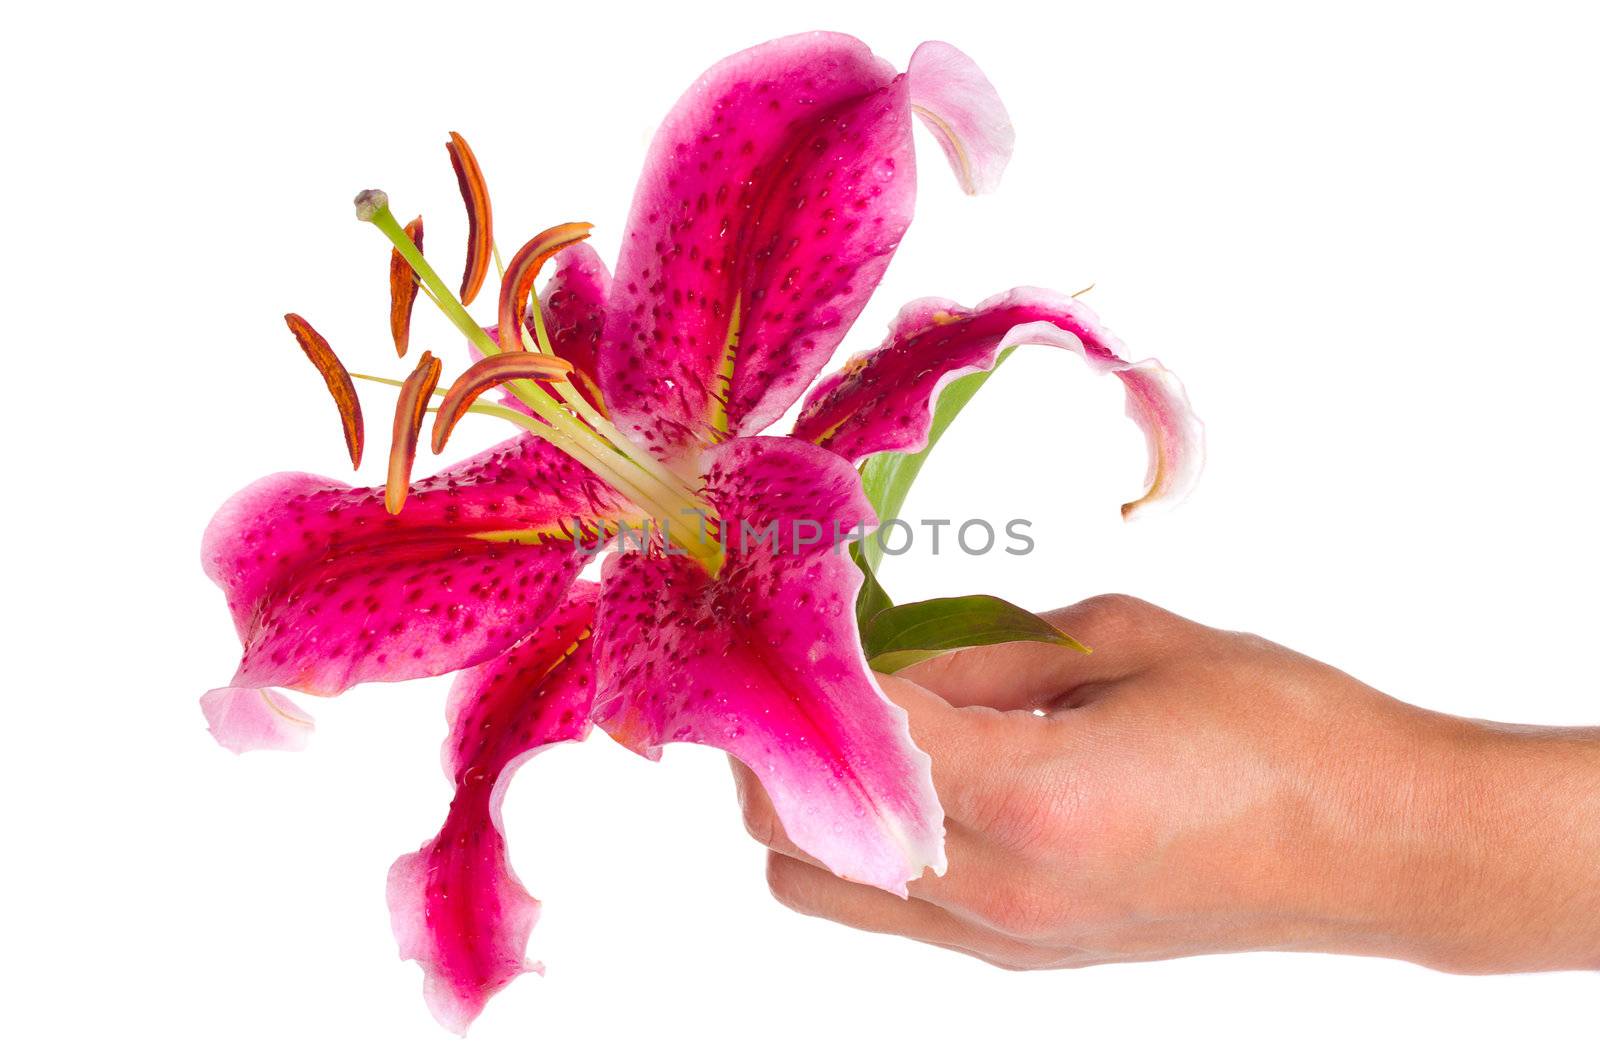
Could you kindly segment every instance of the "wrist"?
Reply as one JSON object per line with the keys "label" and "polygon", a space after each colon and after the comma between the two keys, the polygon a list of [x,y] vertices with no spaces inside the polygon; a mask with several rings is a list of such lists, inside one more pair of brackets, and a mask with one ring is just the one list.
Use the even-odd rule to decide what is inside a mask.
{"label": "wrist", "polygon": [[1450,744],[1452,756],[1437,762],[1433,821],[1455,821],[1459,847],[1418,870],[1433,881],[1442,901],[1437,910],[1438,955],[1422,961],[1452,971],[1483,972],[1600,968],[1600,729],[1522,727],[1478,721],[1454,721],[1458,734]]}
{"label": "wrist", "polygon": [[1600,967],[1600,729],[1532,728],[1456,718],[1401,707],[1394,744],[1375,760],[1365,778],[1370,798],[1358,805],[1356,854],[1365,851],[1371,875],[1355,894],[1370,906],[1363,920],[1350,923],[1365,951],[1398,957],[1447,971],[1480,973]]}

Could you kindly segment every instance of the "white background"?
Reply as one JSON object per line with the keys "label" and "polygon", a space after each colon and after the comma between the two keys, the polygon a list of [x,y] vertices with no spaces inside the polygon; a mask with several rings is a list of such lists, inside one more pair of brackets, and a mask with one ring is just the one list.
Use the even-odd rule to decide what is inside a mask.
{"label": "white background", "polygon": [[[329,402],[280,322],[286,309],[308,315],[356,368],[389,373],[384,245],[350,216],[353,192],[380,184],[403,217],[426,212],[430,247],[450,276],[465,229],[442,139],[462,129],[487,169],[503,248],[555,221],[585,217],[611,260],[648,136],[678,93],[715,58],[770,37],[811,27],[849,30],[899,64],[928,36],[969,50],[999,86],[1019,129],[1016,156],[998,195],[966,201],[925,138],[918,220],[844,352],[874,344],[902,301],[933,293],[971,302],[1017,283],[1080,289],[1137,354],[1159,356],[1184,379],[1210,434],[1210,468],[1189,505],[1125,528],[1115,506],[1136,491],[1145,459],[1116,387],[1048,348],[1019,353],[950,435],[915,492],[907,515],[1033,518],[1040,549],[1027,559],[906,556],[885,571],[898,596],[990,590],[1042,610],[1102,590],[1131,591],[1212,624],[1258,630],[1430,708],[1524,722],[1596,722],[1594,440],[1597,269],[1596,34],[1580,6],[1366,5],[917,4],[914,18],[859,1],[800,5],[437,4],[39,5],[6,16],[3,359],[8,382],[5,738],[5,1054],[11,1059],[333,1060],[976,1059],[1594,1059],[1600,978],[1587,974],[1462,979],[1382,960],[1259,954],[1030,976],[800,918],[770,901],[720,754],[681,746],[652,766],[599,737],[530,764],[504,807],[515,866],[546,907],[530,951],[550,968],[499,996],[464,1043],[437,1028],[421,1002],[419,969],[396,960],[382,893],[388,863],[435,832],[450,796],[436,759],[447,679],[359,689],[331,704],[304,699],[322,725],[309,753],[235,758],[211,744],[194,699],[232,674],[237,650],[221,597],[199,572],[198,537],[213,508],[246,480],[283,468],[339,473],[344,460]],[[413,342],[460,354],[460,343],[422,303]],[[455,458],[497,436],[498,422],[463,436]],[[382,427],[389,396],[373,391],[368,422]]]}

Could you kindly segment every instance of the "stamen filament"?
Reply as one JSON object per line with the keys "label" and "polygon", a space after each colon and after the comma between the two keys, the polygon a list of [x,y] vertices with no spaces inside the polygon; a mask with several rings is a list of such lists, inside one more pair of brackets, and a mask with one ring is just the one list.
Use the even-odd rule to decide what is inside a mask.
{"label": "stamen filament", "polygon": [[612,446],[655,478],[670,487],[682,487],[682,482],[664,463],[632,442],[593,406],[568,377],[552,382],[552,386],[568,407],[591,426]]}
{"label": "stamen filament", "polygon": [[[355,372],[350,372],[351,378],[388,385],[394,387],[403,387],[405,382],[398,379]],[[433,393],[443,395],[444,388],[435,388]]]}
{"label": "stamen filament", "polygon": [[685,509],[710,516],[701,500],[690,498],[687,508],[677,504],[683,500],[667,500],[658,495],[658,486],[639,476],[640,470],[631,470],[607,459],[588,442],[561,437],[553,426],[506,407],[493,407],[493,415],[519,425],[534,435],[558,447],[607,483],[644,512],[656,517],[660,530],[689,556],[695,558],[715,577],[724,561],[723,547],[716,540],[702,536],[698,527],[691,532],[683,526],[691,515],[675,511]]}
{"label": "stamen filament", "polygon": [[534,339],[539,349],[545,351],[554,351],[543,318],[541,300],[535,291],[529,305],[534,326]]}

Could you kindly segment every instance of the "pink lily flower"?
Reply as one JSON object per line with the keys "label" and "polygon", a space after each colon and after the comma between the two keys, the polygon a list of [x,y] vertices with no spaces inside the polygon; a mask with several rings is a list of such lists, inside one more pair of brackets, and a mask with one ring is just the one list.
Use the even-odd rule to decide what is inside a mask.
{"label": "pink lily flower", "polygon": [[[863,656],[853,608],[863,577],[849,555],[807,529],[869,529],[876,519],[853,462],[877,452],[921,449],[940,389],[1022,342],[1066,347],[1120,380],[1151,449],[1146,491],[1124,513],[1182,496],[1198,470],[1200,434],[1178,383],[1156,362],[1129,363],[1120,344],[1073,298],[1020,288],[970,308],[927,299],[904,308],[884,344],[814,386],[791,437],[760,437],[813,383],[877,285],[911,219],[915,185],[912,116],[925,122],[968,193],[992,188],[1010,156],[1012,127],[992,86],[967,56],[939,41],[921,45],[903,74],[849,36],[816,33],[769,42],[714,65],[672,109],[649,151],[613,279],[576,227],[543,233],[509,264],[493,337],[467,319],[376,195],[357,201],[484,356],[447,391],[434,426],[435,449],[485,388],[504,386],[523,434],[407,487],[411,458],[438,364],[427,355],[402,394],[387,490],[286,472],[253,483],[223,505],[204,536],[205,571],[224,591],[244,650],[232,683],[201,698],[213,734],[229,749],[301,747],[312,723],[279,689],[329,696],[359,683],[458,673],[449,697],[444,765],[457,791],[439,835],[391,868],[388,899],[402,955],[422,964],[428,1003],[441,1024],[462,1032],[491,996],[531,966],[524,951],[539,908],[507,863],[499,802],[514,769],[539,749],[584,738],[592,723],[652,759],[671,741],[713,745],[746,763],[763,783],[790,838],[840,876],[900,894],[927,868],[944,872],[943,818],[926,755],[911,742],[904,713],[883,695]],[[647,521],[658,527],[645,548],[610,553],[598,585],[577,578],[589,558],[571,542]],[[471,151],[455,136],[451,156],[484,211],[473,246],[487,249],[487,202]],[[553,256],[556,273],[526,316],[521,306],[541,262]],[[470,258],[462,298],[486,269],[481,249]],[[350,381],[313,354],[336,393]],[[353,453],[359,453],[359,419],[345,418]],[[409,323],[393,320],[398,348]],[[523,352],[523,325],[538,351]]]}

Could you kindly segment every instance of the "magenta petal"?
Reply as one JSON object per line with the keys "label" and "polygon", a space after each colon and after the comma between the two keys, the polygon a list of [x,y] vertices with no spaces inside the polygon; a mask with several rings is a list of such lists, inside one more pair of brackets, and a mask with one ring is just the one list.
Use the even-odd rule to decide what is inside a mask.
{"label": "magenta petal", "polygon": [[951,379],[992,368],[998,353],[1020,344],[1043,344],[1078,352],[1096,371],[1116,374],[1127,394],[1127,413],[1145,433],[1150,457],[1144,495],[1122,507],[1125,518],[1153,503],[1177,503],[1191,490],[1203,463],[1203,424],[1192,414],[1182,384],[1156,360],[1128,363],[1123,346],[1082,303],[1056,292],[1020,287],[994,297],[971,309],[939,298],[919,300],[901,309],[883,346],[853,358],[842,371],[821,381],[804,402],[793,435],[824,446],[851,461],[881,451],[915,451],[925,445],[938,393]]}
{"label": "magenta petal", "polygon": [[[915,183],[907,83],[857,39],[838,34],[814,33],[780,39],[739,53],[714,66],[680,99],[655,137],[637,190],[617,267],[600,356],[601,388],[616,423],[664,457],[675,456],[726,434],[752,434],[776,420],[820,370],[875,288],[911,218]],[[723,379],[732,338],[731,382]]]}
{"label": "magenta petal", "polygon": [[441,832],[416,852],[397,859],[387,880],[391,919],[402,959],[416,959],[425,971],[425,997],[434,1016],[447,1028],[462,1034],[490,998],[523,972],[542,970],[525,959],[526,944],[540,909],[508,865],[500,817],[501,798],[514,770],[531,755],[556,743],[582,739],[587,733],[592,693],[591,635],[597,597],[595,585],[579,581],[559,609],[530,638],[500,656],[461,673],[452,685],[447,712],[451,730],[444,749],[445,766],[457,789]]}
{"label": "magenta petal", "polygon": [[917,48],[908,67],[911,105],[916,113],[937,139],[961,185],[969,195],[990,191],[997,186],[1012,153],[1015,133],[1006,110],[992,84],[968,55],[942,41],[927,41]]}
{"label": "magenta petal", "polygon": [[554,274],[541,293],[541,307],[553,354],[573,365],[572,380],[592,405],[603,407],[598,384],[599,377],[598,362],[611,276],[599,254],[586,242],[565,247],[553,258]]}
{"label": "magenta petal", "polygon": [[234,687],[284,687],[327,696],[364,681],[407,679],[455,671],[503,652],[536,626],[563,596],[586,559],[564,538],[521,543],[495,540],[494,535],[559,535],[577,520],[630,512],[610,488],[564,454],[531,436],[522,436],[416,483],[400,515],[386,513],[383,488],[354,488],[298,472],[270,476],[246,488],[223,506],[206,531],[202,552],[207,574],[225,591],[244,650]]}
{"label": "magenta petal", "polygon": [[264,749],[297,751],[305,748],[315,727],[311,716],[281,692],[265,688],[228,687],[209,690],[199,700],[212,735],[220,745],[235,753]]}
{"label": "magenta petal", "polygon": [[[749,438],[730,442],[707,453],[706,495],[729,526],[727,563],[716,579],[690,560],[621,553],[607,560],[600,618],[596,721],[619,741],[650,757],[666,742],[694,742],[723,749],[750,767],[762,781],[790,838],[840,876],[903,895],[926,865],[944,871],[942,809],[932,787],[930,760],[909,738],[905,713],[883,695],[861,655],[853,606],[862,576],[846,552],[833,550],[834,521],[843,532],[874,519],[854,468],[835,455],[793,439]],[[775,522],[780,550],[739,540],[744,521],[759,533]]]}

